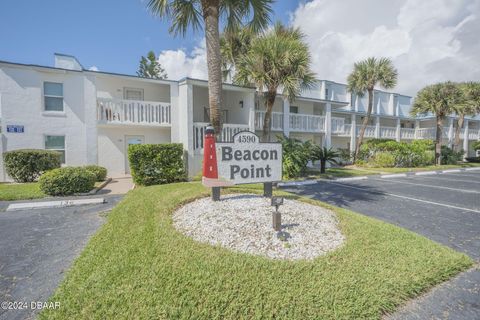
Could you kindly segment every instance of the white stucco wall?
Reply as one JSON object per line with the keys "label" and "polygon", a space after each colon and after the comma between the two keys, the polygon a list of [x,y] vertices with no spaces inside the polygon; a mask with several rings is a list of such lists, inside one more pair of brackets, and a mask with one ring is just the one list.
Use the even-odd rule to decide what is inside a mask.
{"label": "white stucco wall", "polygon": [[98,127],[98,164],[107,168],[109,176],[114,177],[123,176],[126,171],[126,136],[143,136],[146,144],[154,144],[171,142],[170,132],[170,128],[163,128],[133,127],[120,126],[116,127]]}
{"label": "white stucco wall", "polygon": [[147,101],[170,102],[170,85],[150,80],[137,79],[123,76],[117,76],[101,74],[96,74],[97,82],[97,94],[99,98],[118,99],[124,99],[124,88],[134,88],[143,89],[144,95],[144,100]]}
{"label": "white stucco wall", "polygon": [[[96,162],[96,116],[95,79],[80,72],[38,68],[27,68],[2,65],[0,69],[0,91],[2,95],[2,119],[3,151],[30,148],[44,149],[45,135],[65,135],[66,165],[81,165]],[[44,112],[43,81],[63,83],[64,107],[64,112]],[[7,125],[23,125],[25,133],[7,133]]]}

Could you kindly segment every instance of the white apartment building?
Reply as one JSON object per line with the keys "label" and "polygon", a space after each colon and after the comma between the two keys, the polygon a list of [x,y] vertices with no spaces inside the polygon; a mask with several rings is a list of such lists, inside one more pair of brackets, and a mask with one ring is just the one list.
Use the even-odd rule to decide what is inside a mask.
{"label": "white apartment building", "polygon": [[[75,57],[56,53],[54,67],[0,61],[0,111],[1,133],[0,152],[25,148],[50,149],[62,152],[64,164],[69,165],[97,164],[107,168],[110,176],[121,176],[129,173],[127,150],[129,144],[174,142],[182,143],[188,157],[188,172],[191,177],[200,171],[203,151],[203,132],[209,120],[207,81],[185,78],[177,81],[148,79],[122,74],[85,70]],[[272,135],[281,134],[315,142],[329,147],[353,149],[360,126],[366,110],[367,98],[349,95],[345,85],[320,79],[317,87],[304,93],[291,102],[279,95],[275,103],[272,118]],[[371,123],[365,133],[365,138],[389,138],[398,140],[433,139],[435,134],[435,122],[433,116],[412,119],[409,115],[412,97],[376,90],[374,96],[374,111]],[[255,131],[261,136],[264,113],[263,98],[257,94],[255,88],[223,84],[223,102],[221,110],[223,124],[222,138],[228,141],[235,132],[243,130]],[[480,116],[466,120],[461,136],[462,142],[469,155],[473,155],[472,142],[480,139]],[[454,135],[454,116],[445,125],[444,139],[446,144],[452,144]],[[0,162],[0,181],[9,180]]]}

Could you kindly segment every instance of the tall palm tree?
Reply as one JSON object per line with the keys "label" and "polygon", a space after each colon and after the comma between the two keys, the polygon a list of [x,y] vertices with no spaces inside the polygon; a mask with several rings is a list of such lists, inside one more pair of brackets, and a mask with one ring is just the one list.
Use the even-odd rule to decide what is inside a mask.
{"label": "tall palm tree", "polygon": [[461,97],[460,102],[453,107],[454,111],[457,116],[455,132],[455,138],[454,147],[456,151],[460,151],[460,131],[464,124],[465,116],[472,116],[480,112],[480,82],[468,82],[464,83],[461,83],[458,85],[461,92]]}
{"label": "tall palm tree", "polygon": [[222,72],[224,80],[226,81],[233,78],[234,73],[236,65],[238,64],[242,56],[243,56],[250,50],[252,41],[257,34],[249,27],[245,27],[238,30],[239,31],[230,32],[226,30],[221,34],[220,41],[220,49],[222,57]]}
{"label": "tall palm tree", "polygon": [[436,118],[436,135],[435,142],[436,140],[435,153],[435,163],[439,165],[441,164],[441,156],[442,136],[443,122],[448,115],[454,112],[454,106],[458,104],[461,99],[461,91],[455,83],[449,82],[445,82],[443,83],[439,83],[427,86],[418,92],[413,104],[410,113],[415,116],[428,114],[429,113],[433,113]]}
{"label": "tall palm tree", "polygon": [[357,159],[360,148],[363,142],[365,130],[370,120],[373,107],[373,93],[375,86],[379,85],[386,89],[391,89],[396,85],[398,73],[390,59],[386,58],[379,58],[371,57],[354,64],[354,69],[347,79],[347,90],[361,97],[368,91],[368,103],[367,114],[364,118],[357,142],[355,148],[354,157],[354,161]]}
{"label": "tall palm tree", "polygon": [[247,25],[253,30],[261,30],[267,26],[270,21],[270,15],[272,11],[271,5],[274,0],[148,0],[147,6],[152,13],[162,18],[166,18],[171,20],[170,32],[185,35],[190,26],[195,31],[203,27],[205,34],[207,53],[208,84],[210,113],[211,121],[217,136],[221,134],[221,116],[220,111],[221,103],[222,79],[220,45],[219,34],[219,23],[222,18],[225,20],[227,30],[232,31],[243,25]]}
{"label": "tall palm tree", "polygon": [[310,88],[315,82],[314,74],[310,69],[311,58],[307,44],[303,40],[304,36],[300,29],[291,27],[285,27],[280,23],[276,23],[273,29],[253,39],[250,50],[244,55],[240,59],[236,66],[236,73],[234,77],[234,82],[243,85],[249,85],[254,84],[260,92],[264,93],[266,111],[263,126],[263,141],[270,141],[271,116],[274,103],[277,95],[277,91],[281,89],[283,94],[291,101],[304,89]]}

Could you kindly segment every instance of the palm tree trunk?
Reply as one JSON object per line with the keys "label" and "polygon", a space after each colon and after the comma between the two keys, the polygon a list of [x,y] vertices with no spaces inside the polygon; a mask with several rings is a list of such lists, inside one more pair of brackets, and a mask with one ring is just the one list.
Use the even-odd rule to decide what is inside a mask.
{"label": "palm tree trunk", "polygon": [[263,136],[262,138],[263,142],[268,142],[270,141],[271,121],[272,111],[276,96],[276,90],[270,89],[265,95],[266,100],[265,101],[266,110],[264,119],[263,128]]}
{"label": "palm tree trunk", "polygon": [[320,172],[321,174],[325,173],[326,165],[326,161],[325,159],[321,159],[320,162]]}
{"label": "palm tree trunk", "polygon": [[455,131],[455,136],[454,149],[455,151],[459,151],[461,150],[460,145],[460,133],[462,126],[463,128],[464,119],[465,115],[464,114],[460,114],[458,119],[457,120],[457,125]]}
{"label": "palm tree trunk", "polygon": [[369,88],[368,91],[368,105],[367,114],[363,121],[362,125],[356,145],[353,162],[354,160],[354,164],[358,156],[360,150],[361,144],[362,146],[365,131],[370,119],[373,107],[373,88]]}
{"label": "palm tree trunk", "polygon": [[441,155],[442,137],[443,118],[437,115],[436,118],[436,136],[435,155],[435,162],[437,165],[441,165]]}
{"label": "palm tree trunk", "polygon": [[221,60],[219,32],[219,0],[203,0],[201,1],[205,26],[205,31],[207,55],[208,81],[210,117],[211,124],[213,125],[217,138],[220,139],[222,126],[221,121],[221,113],[220,111],[222,99],[222,83]]}

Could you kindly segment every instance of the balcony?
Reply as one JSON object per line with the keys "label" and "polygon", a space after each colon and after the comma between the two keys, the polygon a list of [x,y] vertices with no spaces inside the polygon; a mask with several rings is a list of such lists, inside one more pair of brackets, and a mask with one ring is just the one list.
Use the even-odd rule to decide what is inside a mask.
{"label": "balcony", "polygon": [[325,117],[323,116],[312,115],[302,114],[290,114],[289,123],[290,127],[290,131],[299,132],[319,133],[325,131]]}
{"label": "balcony", "polygon": [[415,139],[415,129],[411,128],[401,128],[400,131],[400,138],[403,139],[408,140]]}
{"label": "balcony", "polygon": [[[366,126],[365,132],[364,135],[365,138],[375,138],[376,134],[376,126]],[[358,136],[362,127],[362,125],[357,125],[356,128],[356,135]]]}
{"label": "balcony", "polygon": [[128,125],[151,126],[171,126],[171,107],[169,103],[156,102],[150,101],[143,101],[125,100],[111,99],[97,98],[97,120],[99,124],[112,125]]}
{"label": "balcony", "polygon": [[396,132],[397,128],[395,127],[385,127],[381,126],[380,129],[380,137],[383,138],[392,139],[396,139]]}
{"label": "balcony", "polygon": [[[271,121],[271,131],[283,131],[283,113],[276,112],[272,112]],[[255,128],[258,130],[263,130],[263,125],[266,111],[256,111],[255,114]]]}
{"label": "balcony", "polygon": [[[202,122],[195,122],[193,125],[193,148],[195,153],[199,154],[203,154],[203,148],[205,129],[210,124]],[[249,130],[249,125],[239,124],[231,124],[225,123],[222,128],[221,137],[221,141],[226,142],[230,142],[236,133]]]}

